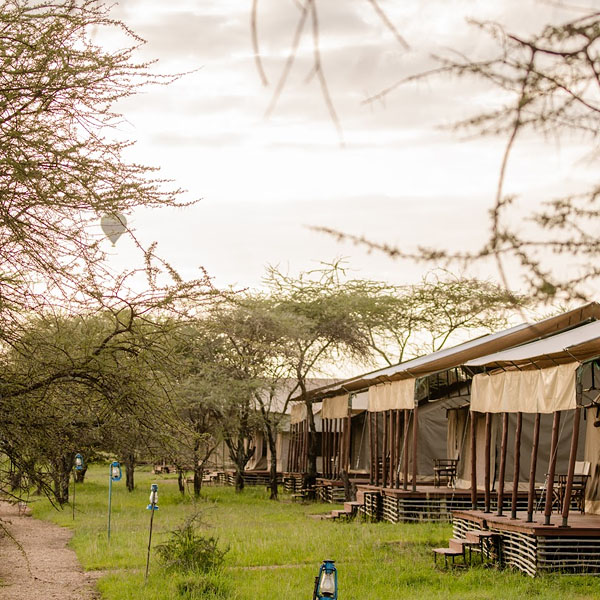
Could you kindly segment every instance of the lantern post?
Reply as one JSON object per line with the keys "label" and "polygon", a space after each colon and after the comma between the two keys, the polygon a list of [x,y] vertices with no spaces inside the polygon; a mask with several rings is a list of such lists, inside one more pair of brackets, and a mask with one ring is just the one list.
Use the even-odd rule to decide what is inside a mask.
{"label": "lantern post", "polygon": [[154,512],[159,509],[157,504],[158,496],[158,484],[151,484],[151,490],[150,494],[149,503],[146,509],[151,511],[149,534],[148,548],[147,553],[147,559],[145,575],[145,582],[147,581],[149,566],[150,555],[153,524]]}
{"label": "lantern post", "polygon": [[72,510],[72,515],[73,521],[75,518],[75,498],[76,476],[76,471],[81,471],[84,467],[84,461],[83,457],[80,453],[76,453],[74,462],[73,479],[73,487]]}
{"label": "lantern post", "polygon": [[111,515],[112,493],[112,483],[120,480],[122,476],[122,473],[119,461],[113,461],[109,468],[109,486],[108,509],[108,522],[107,533],[108,541],[110,544],[111,528]]}

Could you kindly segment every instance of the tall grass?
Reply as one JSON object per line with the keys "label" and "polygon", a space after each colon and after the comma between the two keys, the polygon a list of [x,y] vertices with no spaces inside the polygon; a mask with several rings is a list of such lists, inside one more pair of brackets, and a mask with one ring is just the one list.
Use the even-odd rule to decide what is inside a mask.
{"label": "tall grass", "polygon": [[107,519],[108,466],[93,466],[88,471],[85,483],[77,486],[77,513],[73,522],[70,509],[58,512],[40,498],[34,505],[34,515],[74,529],[72,545],[85,568],[107,571],[97,584],[105,600],[163,600],[223,597],[207,595],[182,595],[177,591],[191,586],[192,575],[167,573],[159,564],[156,554],[152,554],[149,580],[143,586],[150,514],[146,509],[151,481],[159,484],[159,509],[154,518],[153,546],[167,540],[168,534],[199,509],[209,535],[218,537],[224,547],[229,547],[223,572],[216,574],[220,589],[228,590],[227,597],[236,600],[310,600],[314,578],[323,558],[334,559],[339,569],[340,600],[398,600],[403,598],[497,600],[531,597],[546,599],[575,600],[600,597],[600,581],[594,577],[553,575],[533,579],[512,571],[479,566],[447,572],[434,569],[431,548],[446,544],[451,535],[451,527],[443,524],[340,523],[313,519],[310,515],[330,511],[332,505],[291,503],[285,496],[278,502],[270,502],[264,488],[249,488],[237,495],[232,488],[206,487],[199,502],[180,496],[174,478],[138,472],[136,492],[128,493],[122,483],[113,484],[113,509],[111,543],[107,543],[106,527]]}

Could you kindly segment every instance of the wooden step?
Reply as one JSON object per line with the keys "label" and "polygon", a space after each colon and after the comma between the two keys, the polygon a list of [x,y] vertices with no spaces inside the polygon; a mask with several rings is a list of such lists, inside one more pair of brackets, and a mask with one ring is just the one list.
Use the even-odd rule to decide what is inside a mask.
{"label": "wooden step", "polygon": [[473,543],[463,539],[454,539],[454,538],[449,540],[449,547],[458,551],[462,553],[464,552],[464,547],[472,544]]}
{"label": "wooden step", "polygon": [[480,543],[481,539],[491,539],[495,534],[489,531],[468,530],[465,534],[465,539],[471,542],[476,543]]}
{"label": "wooden step", "polygon": [[437,554],[449,556],[462,556],[463,554],[462,550],[457,550],[453,548],[433,548],[432,551]]}

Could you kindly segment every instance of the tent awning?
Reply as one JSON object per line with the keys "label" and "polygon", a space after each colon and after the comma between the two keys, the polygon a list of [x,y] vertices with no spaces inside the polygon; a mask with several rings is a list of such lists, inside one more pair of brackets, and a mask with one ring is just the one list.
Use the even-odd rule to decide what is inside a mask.
{"label": "tent awning", "polygon": [[491,413],[514,413],[518,412],[529,413],[549,413],[576,408],[576,371],[579,363],[570,363],[543,369],[502,371],[492,374],[478,374],[473,379],[471,391],[471,410],[476,412]]}
{"label": "tent awning", "polygon": [[468,361],[465,366],[520,366],[534,363],[540,366],[544,366],[564,362],[583,361],[600,356],[600,321],[595,321],[563,333],[514,348],[491,354]]}

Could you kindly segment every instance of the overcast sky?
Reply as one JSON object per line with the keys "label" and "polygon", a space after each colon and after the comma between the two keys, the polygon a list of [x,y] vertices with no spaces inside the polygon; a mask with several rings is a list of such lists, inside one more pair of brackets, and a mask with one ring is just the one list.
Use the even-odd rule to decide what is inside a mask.
{"label": "overcast sky", "polygon": [[[431,53],[443,53],[452,48],[476,57],[490,51],[489,41],[466,22],[467,18],[498,20],[519,33],[537,30],[541,24],[569,16],[554,3],[537,0],[379,0],[389,17],[411,48],[407,52],[379,19],[368,0],[319,0],[322,64],[342,127],[346,147],[342,148],[315,78],[311,77],[312,51],[307,25],[295,66],[272,116],[264,117],[287,55],[299,12],[295,0],[259,0],[258,33],[269,85],[263,86],[254,63],[250,26],[250,0],[121,0],[114,13],[147,41],[141,56],[158,59],[157,69],[164,72],[194,71],[169,87],[150,89],[120,105],[127,120],[121,130],[137,141],[130,158],[161,167],[161,174],[187,190],[182,200],[202,199],[194,206],[179,210],[141,211],[128,216],[142,241],[158,241],[158,249],[185,277],[193,277],[202,264],[220,285],[257,286],[267,262],[295,272],[344,255],[358,276],[407,283],[418,279],[426,267],[402,263],[310,230],[309,226],[327,226],[410,249],[422,244],[458,249],[475,248],[485,240],[503,146],[500,139],[465,140],[440,126],[502,101],[494,92],[478,84],[446,79],[402,86],[381,102],[364,104],[365,99],[402,78],[432,67]],[[511,159],[506,190],[538,202],[558,189],[571,189],[583,176],[573,166],[582,153],[576,145],[559,148],[542,141],[524,139]],[[131,267],[134,254],[129,240],[122,239],[110,253],[114,268]],[[479,276],[493,276],[489,267],[479,267]],[[577,0],[580,5],[595,5],[594,0]]]}

